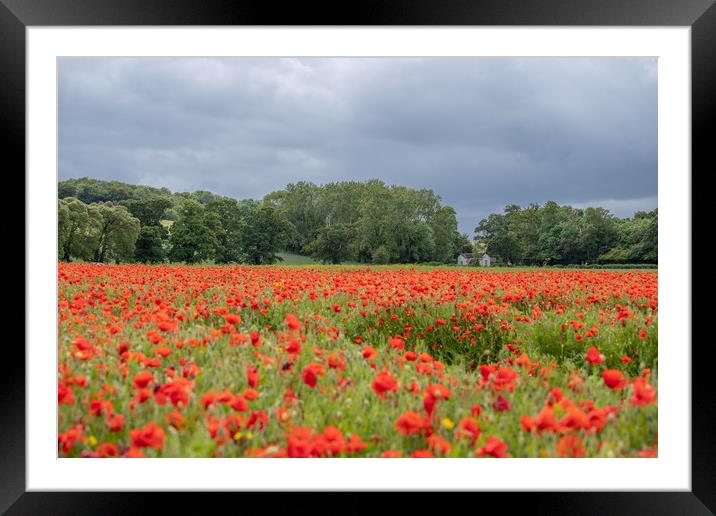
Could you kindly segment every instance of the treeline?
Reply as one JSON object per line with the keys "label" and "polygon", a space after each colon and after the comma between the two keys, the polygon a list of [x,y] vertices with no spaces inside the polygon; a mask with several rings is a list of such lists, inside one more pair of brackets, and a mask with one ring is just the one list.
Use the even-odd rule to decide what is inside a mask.
{"label": "treeline", "polygon": [[428,189],[416,190],[401,186],[389,186],[377,179],[364,182],[339,182],[320,185],[304,182],[288,185],[285,189],[268,194],[265,199],[287,217],[293,230],[287,244],[287,251],[309,255],[324,262],[337,263],[344,261],[382,264],[387,263],[454,262],[459,252],[471,247],[468,236],[459,234],[455,209],[441,204],[440,196]]}
{"label": "treeline", "polygon": [[206,203],[199,202],[188,196],[181,201],[175,222],[169,223],[161,217],[171,204],[167,198],[133,199],[116,203],[109,201],[87,204],[74,197],[60,199],[58,206],[58,252],[61,260],[78,259],[99,262],[135,262],[148,263],[175,262],[198,263],[202,262],[263,264],[273,263],[279,259],[276,253],[282,249],[290,232],[290,224],[271,204],[254,201],[240,201],[216,196]]}
{"label": "treeline", "polygon": [[547,201],[543,206],[532,204],[524,208],[516,205],[507,206],[502,214],[493,214],[482,220],[475,230],[476,241],[485,248],[489,254],[499,257],[502,262],[522,265],[609,263],[613,264],[628,263],[658,263],[658,210],[647,212],[638,212],[631,218],[619,219],[605,209],[592,207],[580,209]]}
{"label": "treeline", "polygon": [[346,261],[381,263],[453,262],[459,252],[472,250],[468,236],[458,234],[455,210],[441,204],[439,197],[428,189],[415,190],[398,186],[388,186],[380,181],[332,183],[320,186],[303,182],[288,185],[286,189],[269,194],[262,200],[237,200],[204,191],[173,193],[169,190],[82,178],[59,182],[59,259],[155,263],[167,261],[193,263],[203,262],[265,264],[277,262],[279,251],[284,250],[311,256],[324,262],[339,263]]}
{"label": "treeline", "polygon": [[576,208],[551,202],[526,206],[509,205],[502,214],[493,214],[482,220],[475,230],[475,244],[458,231],[455,209],[442,204],[440,197],[431,190],[389,186],[379,180],[339,182],[320,185],[301,181],[266,195],[263,200],[238,200],[204,191],[173,193],[167,189],[82,178],[59,182],[58,223],[58,249],[60,260],[78,259],[101,262],[196,262],[270,264],[280,259],[277,253],[284,250],[312,257],[326,263],[454,263],[460,252],[486,251],[504,264],[526,265],[641,264],[658,262],[658,210],[636,213],[633,218],[619,219],[603,208]]}

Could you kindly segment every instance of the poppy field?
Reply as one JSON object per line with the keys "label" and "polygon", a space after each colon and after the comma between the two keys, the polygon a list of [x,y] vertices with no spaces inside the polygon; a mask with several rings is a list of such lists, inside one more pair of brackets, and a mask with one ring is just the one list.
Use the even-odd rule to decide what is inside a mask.
{"label": "poppy field", "polygon": [[654,271],[619,271],[536,269],[520,271],[336,266],[310,267],[249,266],[111,265],[60,262],[58,269],[58,457],[463,457],[657,457],[658,273]]}

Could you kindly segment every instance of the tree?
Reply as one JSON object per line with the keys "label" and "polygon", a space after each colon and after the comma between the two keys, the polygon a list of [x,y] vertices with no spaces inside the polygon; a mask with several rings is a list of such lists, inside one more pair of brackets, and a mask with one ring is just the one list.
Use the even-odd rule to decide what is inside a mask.
{"label": "tree", "polygon": [[595,261],[598,257],[613,247],[616,242],[617,232],[614,217],[606,210],[602,208],[597,208],[589,207],[584,210],[582,220],[581,247],[584,261],[589,262]]}
{"label": "tree", "polygon": [[387,264],[390,260],[390,256],[389,252],[386,247],[381,245],[373,252],[372,259],[372,263],[377,264]]}
{"label": "tree", "polygon": [[268,194],[263,200],[278,208],[293,225],[294,231],[289,236],[286,246],[287,250],[297,253],[307,252],[303,248],[313,241],[324,223],[326,214],[326,208],[321,198],[321,194],[324,188],[308,182],[299,182],[287,185],[285,189]]}
{"label": "tree", "polygon": [[405,263],[412,263],[432,261],[436,251],[435,241],[432,228],[426,222],[418,221],[407,229],[405,233],[405,253],[402,260]]}
{"label": "tree", "polygon": [[354,224],[336,223],[325,227],[320,230],[316,239],[306,246],[306,250],[313,257],[324,262],[329,262],[334,264],[338,264],[345,260],[350,251],[350,244],[354,240],[356,233],[356,228]]}
{"label": "tree", "polygon": [[467,234],[458,234],[455,240],[455,254],[451,257],[450,262],[452,262],[456,259],[459,254],[464,253],[472,253],[476,252],[475,246]]}
{"label": "tree", "polygon": [[66,254],[65,250],[68,241],[71,235],[70,228],[70,210],[65,201],[59,199],[58,204],[58,256],[60,260],[66,259]]}
{"label": "tree", "polygon": [[430,221],[430,225],[434,240],[434,253],[432,260],[446,263],[453,262],[457,257],[460,251],[459,247],[471,247],[470,243],[466,236],[464,241],[460,239],[461,236],[458,231],[457,217],[454,208],[447,206],[440,206],[434,213]]}
{"label": "tree", "polygon": [[132,199],[121,202],[140,222],[142,226],[159,226],[164,214],[173,204],[172,200],[167,197],[152,196],[142,199]]}
{"label": "tree", "polygon": [[58,198],[74,197],[88,204],[92,203],[109,201],[116,202],[124,201],[130,199],[142,199],[148,197],[161,197],[170,196],[171,192],[165,188],[155,188],[139,185],[133,185],[116,181],[105,181],[87,178],[71,179],[59,182],[58,187]]}
{"label": "tree", "polygon": [[241,258],[242,246],[242,235],[246,229],[245,213],[238,202],[233,199],[224,197],[217,197],[209,201],[206,205],[207,214],[215,214],[219,222],[219,228],[216,234],[218,244],[216,255],[216,262],[223,263],[239,262]]}
{"label": "tree", "polygon": [[531,265],[548,263],[555,264],[575,264],[597,262],[654,262],[658,259],[657,250],[658,220],[657,212],[639,212],[631,219],[617,219],[608,210],[597,207],[578,209],[567,205],[561,206],[551,201],[541,206],[534,204],[524,208],[514,205],[506,207],[503,214],[492,214],[482,220],[476,229],[476,236],[479,242],[486,245],[490,253],[512,262]]}
{"label": "tree", "polygon": [[140,223],[138,219],[132,216],[125,206],[115,205],[110,202],[96,204],[96,208],[100,215],[99,233],[97,239],[97,243],[94,254],[95,261],[102,262],[113,259],[117,262],[133,259],[134,253],[134,248],[140,229]]}
{"label": "tree", "polygon": [[216,235],[221,231],[221,224],[216,213],[208,210],[200,203],[190,199],[186,199],[179,213],[179,219],[171,226],[169,260],[175,262],[195,263],[214,259],[220,250],[220,243]]}
{"label": "tree", "polygon": [[160,263],[164,261],[166,257],[166,253],[164,247],[162,227],[156,226],[143,226],[140,230],[138,238],[135,245],[135,259],[140,262],[145,263]]}
{"label": "tree", "polygon": [[[415,189],[394,185],[388,186],[381,180],[332,182],[320,186],[307,182],[291,183],[284,189],[267,194],[262,202],[251,200],[236,200],[206,191],[172,193],[165,188],[156,188],[82,178],[63,181],[59,184],[60,197],[77,196],[89,203],[110,201],[124,206],[140,221],[141,227],[160,226],[160,221],[168,219],[177,223],[172,230],[169,255],[170,259],[193,262],[208,260],[225,263],[240,261],[262,262],[275,260],[275,252],[251,231],[249,218],[255,227],[259,222],[254,211],[266,204],[276,211],[282,221],[281,248],[301,254],[318,253],[329,261],[354,260],[370,264],[376,250],[382,246],[388,254],[388,262],[413,263],[423,261],[453,262],[461,244],[455,211],[451,207],[441,205],[440,197],[430,189]],[[64,211],[57,215],[62,218],[60,240],[63,256],[69,237],[67,230],[68,213]],[[156,245],[155,232],[143,232],[140,255]],[[205,212],[190,214],[187,210],[187,201],[192,201],[205,208]]]}
{"label": "tree", "polygon": [[652,263],[658,262],[658,209],[650,212],[637,212],[633,218],[615,221],[616,231],[616,245],[601,255],[598,261],[607,262],[625,263],[629,262]]}
{"label": "tree", "polygon": [[491,214],[486,219],[481,220],[475,231],[477,241],[486,245],[488,252],[494,256],[498,256],[505,262],[517,263],[517,259],[519,255],[519,246],[517,236],[510,228],[508,214],[504,215],[498,214]]}
{"label": "tree", "polygon": [[68,260],[75,258],[86,260],[91,260],[97,245],[102,219],[95,206],[88,205],[76,198],[70,197],[58,201],[58,254],[60,260]]}
{"label": "tree", "polygon": [[292,225],[285,216],[275,207],[268,203],[262,203],[259,207],[253,210],[247,218],[245,231],[243,236],[242,255],[244,261],[251,264],[271,264],[281,259],[276,253],[283,248],[292,229]]}

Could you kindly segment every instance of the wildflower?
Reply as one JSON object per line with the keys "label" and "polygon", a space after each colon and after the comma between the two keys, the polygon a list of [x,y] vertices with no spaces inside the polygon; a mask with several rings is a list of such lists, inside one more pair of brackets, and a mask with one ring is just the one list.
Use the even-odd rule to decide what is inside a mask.
{"label": "wildflower", "polygon": [[507,453],[508,449],[508,445],[501,440],[493,436],[489,436],[486,443],[481,448],[477,450],[476,455],[479,457],[491,456],[497,458],[506,458],[511,456]]}
{"label": "wildflower", "polygon": [[143,427],[136,429],[130,431],[130,437],[133,447],[140,448],[148,447],[158,449],[162,449],[164,445],[164,430],[155,423],[151,422]]}
{"label": "wildflower", "polygon": [[296,316],[288,312],[285,317],[285,321],[288,328],[293,331],[297,331],[302,329],[302,324]]}
{"label": "wildflower", "polygon": [[411,458],[435,458],[435,456],[431,451],[422,449],[418,449],[409,456]]}
{"label": "wildflower", "polygon": [[384,369],[376,375],[371,385],[373,390],[380,399],[385,399],[385,393],[397,391],[398,387],[398,383],[395,377],[389,373],[386,369]]}
{"label": "wildflower", "polygon": [[418,413],[411,411],[407,411],[400,416],[396,422],[395,425],[399,432],[405,436],[419,433],[423,430],[425,426],[423,418]]}
{"label": "wildflower", "polygon": [[498,412],[504,412],[510,410],[510,402],[505,397],[500,394],[493,403],[493,408]]}
{"label": "wildflower", "polygon": [[630,400],[630,404],[637,406],[645,406],[656,402],[656,389],[647,382],[645,378],[641,377],[637,377],[632,383],[633,394]]}
{"label": "wildflower", "polygon": [[303,383],[312,388],[315,388],[318,376],[323,376],[324,372],[324,365],[316,363],[311,363],[304,368],[301,373],[301,376]]}
{"label": "wildflower", "polygon": [[172,411],[165,416],[165,421],[168,425],[173,427],[178,430],[183,428],[186,424],[184,416],[180,412],[176,411]]}
{"label": "wildflower", "polygon": [[561,438],[558,442],[556,446],[557,455],[561,458],[577,458],[582,457],[586,454],[582,440],[576,435],[570,434]]}
{"label": "wildflower", "polygon": [[602,376],[605,383],[610,389],[617,390],[621,390],[628,384],[628,380],[623,374],[620,370],[608,369],[603,371]]}
{"label": "wildflower", "polygon": [[111,432],[117,432],[121,431],[124,425],[125,419],[123,415],[115,415],[108,418],[106,423],[108,428]]}
{"label": "wildflower", "polygon": [[585,354],[585,359],[592,365],[596,365],[601,363],[605,361],[605,356],[598,351],[596,347],[592,346],[588,350],[586,356]]}
{"label": "wildflower", "polygon": [[144,370],[134,376],[133,380],[133,384],[138,388],[145,388],[150,382],[154,381],[154,377],[150,371]]}
{"label": "wildflower", "polygon": [[469,417],[465,417],[459,422],[458,426],[458,430],[456,432],[457,436],[461,438],[467,437],[470,441],[470,445],[473,446],[480,435],[481,431],[479,426],[473,418]]}

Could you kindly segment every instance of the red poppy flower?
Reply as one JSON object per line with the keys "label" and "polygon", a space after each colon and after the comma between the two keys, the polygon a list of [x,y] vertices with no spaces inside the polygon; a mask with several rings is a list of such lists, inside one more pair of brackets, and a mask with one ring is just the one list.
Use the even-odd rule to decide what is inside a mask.
{"label": "red poppy flower", "polygon": [[411,411],[407,411],[400,416],[396,421],[395,426],[400,433],[407,436],[408,435],[419,433],[424,429],[425,423],[422,417],[418,413]]}
{"label": "red poppy flower", "polygon": [[107,425],[108,429],[112,432],[117,432],[121,431],[124,425],[125,419],[123,415],[115,415],[108,418],[107,421]]}
{"label": "red poppy flower", "polygon": [[312,388],[315,388],[318,376],[323,376],[324,372],[324,365],[316,363],[311,363],[304,368],[301,373],[302,382]]}
{"label": "red poppy flower", "polygon": [[372,389],[381,399],[385,399],[385,393],[397,391],[398,387],[397,379],[385,369],[378,373],[371,384]]}
{"label": "red poppy flower", "polygon": [[594,365],[602,363],[605,359],[604,355],[599,352],[595,346],[591,346],[586,353],[585,358],[590,364]]}
{"label": "red poppy flower", "polygon": [[392,348],[399,350],[403,350],[405,346],[405,341],[402,339],[398,337],[394,337],[394,338],[389,339],[389,346]]}
{"label": "red poppy flower", "polygon": [[298,340],[294,339],[291,339],[285,348],[285,351],[290,354],[299,354],[301,351],[301,346]]}
{"label": "red poppy flower", "polygon": [[367,360],[372,360],[377,356],[377,352],[373,347],[369,346],[364,346],[362,350],[362,356]]}
{"label": "red poppy flower", "polygon": [[508,449],[508,445],[501,440],[493,436],[489,436],[486,443],[481,448],[477,450],[476,455],[480,457],[490,456],[496,458],[506,458],[511,456],[507,453]]}
{"label": "red poppy flower", "polygon": [[134,376],[133,381],[134,385],[139,388],[145,388],[150,382],[154,381],[154,377],[151,372],[147,371],[148,370],[144,370]]}
{"label": "red poppy flower", "polygon": [[620,370],[607,369],[602,372],[602,377],[605,383],[610,389],[617,390],[621,390],[628,384],[628,380],[623,374]]}
{"label": "red poppy flower", "polygon": [[561,438],[556,445],[556,449],[558,457],[563,458],[577,458],[585,456],[585,449],[582,441],[576,434],[570,434]]}
{"label": "red poppy flower", "polygon": [[242,320],[240,316],[236,314],[227,314],[223,317],[227,323],[231,325],[236,325],[240,324]]}
{"label": "red poppy flower", "polygon": [[130,431],[130,437],[133,447],[141,448],[148,447],[158,449],[162,449],[164,445],[164,430],[155,423],[154,422],[150,422],[143,427],[136,429]]}
{"label": "red poppy flower", "polygon": [[632,382],[633,394],[630,400],[630,404],[637,406],[645,406],[656,402],[656,389],[648,383],[646,379],[642,377],[638,377]]}
{"label": "red poppy flower", "polygon": [[459,437],[466,437],[470,440],[470,445],[473,446],[480,435],[481,431],[479,426],[477,422],[471,417],[465,417],[459,422],[458,427],[456,433]]}
{"label": "red poppy flower", "polygon": [[290,330],[302,330],[302,324],[298,318],[294,315],[290,313],[286,313],[285,320],[286,324]]}
{"label": "red poppy flower", "polygon": [[250,387],[255,388],[257,387],[260,381],[260,375],[256,366],[252,365],[247,365],[246,372],[247,382]]}
{"label": "red poppy flower", "polygon": [[510,401],[500,394],[493,403],[493,408],[498,412],[505,412],[510,410]]}
{"label": "red poppy flower", "polygon": [[183,428],[186,425],[184,416],[178,411],[173,411],[165,415],[165,422],[169,425],[173,427],[178,430]]}
{"label": "red poppy flower", "polygon": [[409,458],[435,458],[435,456],[431,451],[422,449],[418,449],[409,456]]}

